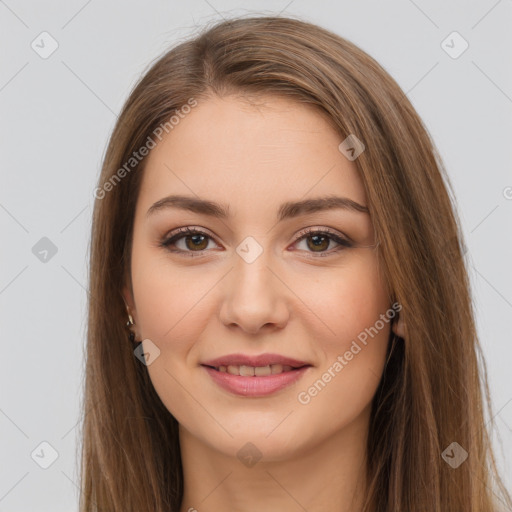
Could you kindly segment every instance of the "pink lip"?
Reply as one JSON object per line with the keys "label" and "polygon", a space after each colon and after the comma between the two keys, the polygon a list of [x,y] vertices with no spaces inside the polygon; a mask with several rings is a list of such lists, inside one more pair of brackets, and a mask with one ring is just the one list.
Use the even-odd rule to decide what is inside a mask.
{"label": "pink lip", "polygon": [[221,372],[209,366],[203,366],[211,377],[220,387],[237,395],[249,397],[260,397],[269,395],[278,391],[288,386],[301,378],[310,366],[304,366],[300,368],[278,374],[257,377],[252,375],[248,377],[230,374],[226,372]]}
{"label": "pink lip", "polygon": [[288,365],[294,368],[298,368],[309,365],[309,363],[276,354],[266,353],[256,356],[252,356],[241,354],[231,354],[219,357],[202,363],[204,365],[214,367],[234,365],[235,366],[243,366],[261,367],[276,364]]}

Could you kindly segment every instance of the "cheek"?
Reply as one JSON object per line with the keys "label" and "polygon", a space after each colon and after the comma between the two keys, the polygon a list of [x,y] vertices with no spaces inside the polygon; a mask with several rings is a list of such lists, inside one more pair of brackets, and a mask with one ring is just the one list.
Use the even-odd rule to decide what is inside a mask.
{"label": "cheek", "polygon": [[[314,316],[314,325],[320,336],[315,336],[325,356],[332,357],[333,353],[345,352],[359,335],[374,325],[381,315],[386,312],[390,305],[388,295],[378,269],[377,256],[373,251],[363,251],[347,258],[346,262],[335,269],[308,269],[307,274],[296,280],[296,293],[304,299]],[[389,324],[382,326],[379,322],[379,331],[383,331],[383,337],[387,339]]]}
{"label": "cheek", "polygon": [[198,269],[181,267],[171,262],[169,258],[165,253],[155,255],[154,249],[142,248],[132,254],[132,277],[133,289],[136,303],[137,319],[142,336],[150,339],[160,346],[173,339],[173,349],[179,350],[187,341],[194,339],[194,335],[200,327],[198,320],[208,318],[204,311],[204,296],[207,290],[214,285],[215,279],[213,275],[203,272],[200,279],[197,277]]}
{"label": "cheek", "polygon": [[336,279],[331,275],[326,274],[313,280],[315,293],[310,292],[308,303],[319,319],[316,325],[322,326],[322,336],[315,336],[315,349],[321,359],[320,365],[309,379],[303,382],[297,395],[298,403],[312,414],[322,416],[322,411],[332,408],[338,412],[338,422],[333,423],[333,427],[356,416],[371,400],[377,388],[384,366],[393,314],[389,314],[390,302],[383,280],[379,273],[376,254],[367,250],[335,273]]}
{"label": "cheek", "polygon": [[[368,252],[348,267],[339,271],[339,278],[334,283],[326,284],[327,296],[321,311],[322,320],[336,333],[324,337],[317,342],[322,345],[322,363],[312,376],[301,384],[297,394],[297,402],[302,413],[310,418],[305,424],[305,430],[302,434],[313,438],[318,429],[325,428],[330,432],[334,432],[353,421],[370,403],[376,391],[383,371],[389,338],[391,321],[393,314],[389,314],[390,305],[387,292],[378,271],[376,254]],[[321,423],[325,417],[328,410],[330,425],[322,427]]]}
{"label": "cheek", "polygon": [[217,280],[214,276],[203,272],[201,279],[197,277],[198,269],[179,267],[171,262],[166,255],[160,256],[147,249],[142,248],[132,254],[132,283],[136,303],[137,321],[142,339],[149,339],[156,344],[160,351],[159,355],[147,368],[151,380],[156,392],[166,407],[180,423],[194,426],[197,422],[194,418],[203,417],[204,413],[200,403],[192,399],[190,393],[197,394],[190,376],[190,369],[187,365],[187,358],[210,316],[205,310],[206,301],[204,296]]}

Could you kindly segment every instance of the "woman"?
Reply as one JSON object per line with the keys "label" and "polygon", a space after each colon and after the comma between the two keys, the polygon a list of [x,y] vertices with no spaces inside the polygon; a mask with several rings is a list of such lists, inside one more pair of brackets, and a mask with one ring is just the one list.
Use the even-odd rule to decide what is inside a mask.
{"label": "woman", "polygon": [[447,189],[448,179],[428,132],[399,86],[371,57],[345,39],[307,22],[281,17],[258,17],[222,22],[168,52],[151,67],[132,92],[120,116],[106,154],[96,196],[92,238],[81,511],[154,511],[281,510],[490,512],[512,503],[498,476],[485,422],[480,379],[486,384],[484,360],[480,360],[459,224]]}

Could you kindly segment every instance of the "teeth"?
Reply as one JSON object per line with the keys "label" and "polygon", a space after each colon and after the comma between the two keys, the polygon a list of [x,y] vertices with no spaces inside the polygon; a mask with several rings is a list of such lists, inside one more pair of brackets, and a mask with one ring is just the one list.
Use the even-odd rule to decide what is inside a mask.
{"label": "teeth", "polygon": [[271,366],[267,366],[263,367],[255,367],[254,370],[254,375],[257,376],[267,376],[271,374],[272,373],[272,369]]}
{"label": "teeth", "polygon": [[239,368],[239,372],[240,376],[254,376],[255,374],[255,369],[254,367],[246,366],[240,366]]}
{"label": "teeth", "polygon": [[279,364],[276,364],[271,366],[272,374],[278,374],[283,372],[283,365]]}
{"label": "teeth", "polygon": [[238,365],[221,366],[215,369],[221,372],[226,372],[233,375],[244,376],[265,376],[283,373],[293,370],[293,367],[288,365],[275,364],[262,367],[254,367],[243,365],[238,366]]}

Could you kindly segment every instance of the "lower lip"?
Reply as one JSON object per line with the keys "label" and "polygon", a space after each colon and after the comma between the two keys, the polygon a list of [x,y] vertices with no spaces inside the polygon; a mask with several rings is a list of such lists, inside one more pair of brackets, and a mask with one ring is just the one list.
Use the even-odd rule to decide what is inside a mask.
{"label": "lower lip", "polygon": [[230,374],[226,372],[221,372],[207,366],[203,366],[212,378],[220,387],[237,395],[251,397],[260,397],[270,395],[290,385],[300,379],[310,367],[308,366],[274,375],[248,377]]}

